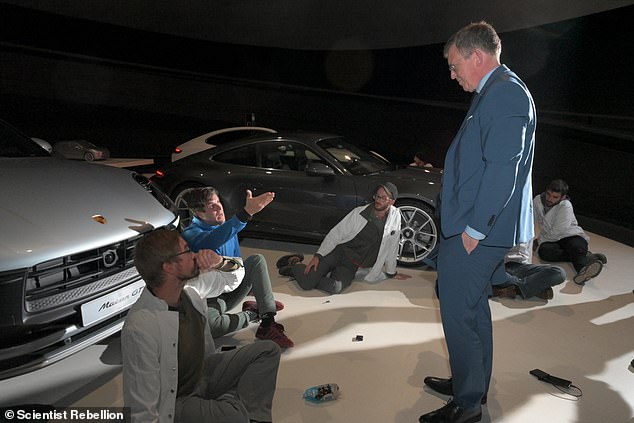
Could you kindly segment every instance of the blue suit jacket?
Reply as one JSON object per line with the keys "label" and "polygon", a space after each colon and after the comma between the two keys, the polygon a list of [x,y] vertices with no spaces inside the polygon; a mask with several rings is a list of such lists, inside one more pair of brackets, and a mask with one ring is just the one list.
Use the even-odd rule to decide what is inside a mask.
{"label": "blue suit jacket", "polygon": [[479,94],[475,96],[466,117],[448,150],[445,161],[441,198],[441,221],[442,233],[445,238],[460,234],[468,226],[486,236],[480,243],[489,246],[510,247],[521,242],[528,242],[534,235],[532,208],[532,168],[536,122],[536,111],[532,96],[523,82],[505,66],[501,65],[491,75]]}

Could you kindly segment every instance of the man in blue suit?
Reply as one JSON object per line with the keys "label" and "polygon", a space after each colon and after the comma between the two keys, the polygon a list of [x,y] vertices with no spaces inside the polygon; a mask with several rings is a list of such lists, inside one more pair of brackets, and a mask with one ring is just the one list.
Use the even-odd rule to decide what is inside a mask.
{"label": "man in blue suit", "polygon": [[481,421],[481,404],[486,403],[492,368],[492,324],[488,300],[492,282],[504,277],[503,258],[510,247],[533,238],[531,169],[533,160],[536,112],[532,96],[523,82],[505,66],[500,64],[501,42],[494,28],[485,22],[469,24],[454,34],[445,45],[444,54],[448,61],[451,78],[456,80],[464,90],[475,94],[468,112],[446,155],[441,196],[441,238],[438,260],[438,282],[441,317],[448,349],[452,378],[446,379],[427,377],[424,382],[437,392],[453,396],[453,400],[441,408],[421,416],[419,422],[448,422],[457,423]]}

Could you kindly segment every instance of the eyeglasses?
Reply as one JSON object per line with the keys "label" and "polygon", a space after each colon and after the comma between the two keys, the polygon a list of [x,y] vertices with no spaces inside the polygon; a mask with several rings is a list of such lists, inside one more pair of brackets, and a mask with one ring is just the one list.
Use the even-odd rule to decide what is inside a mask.
{"label": "eyeglasses", "polygon": [[386,201],[386,200],[390,200],[392,198],[389,196],[378,195],[374,194],[372,198],[375,200]]}
{"label": "eyeglasses", "polygon": [[168,259],[172,259],[185,254],[193,252],[189,249],[190,248],[185,249],[185,250],[175,254],[168,256]]}
{"label": "eyeglasses", "polygon": [[[455,64],[449,64],[448,67],[448,71],[449,69],[450,73],[452,72],[456,73],[457,71],[457,65]],[[468,54],[469,55],[464,56],[460,55],[460,56],[462,59],[462,61],[465,61],[471,58],[473,51]]]}

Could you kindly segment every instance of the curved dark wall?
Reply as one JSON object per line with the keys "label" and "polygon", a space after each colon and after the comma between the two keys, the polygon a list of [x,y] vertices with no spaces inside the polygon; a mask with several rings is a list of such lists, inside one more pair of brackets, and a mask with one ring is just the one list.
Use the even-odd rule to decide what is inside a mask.
{"label": "curved dark wall", "polygon": [[[441,44],[411,48],[364,51],[302,51],[217,44],[155,34],[45,14],[0,4],[0,91],[3,117],[30,134],[53,141],[81,137],[109,147],[115,156],[153,155],[161,160],[167,157],[173,146],[202,133],[227,125],[243,124],[245,113],[255,111],[258,124],[279,128],[321,130],[341,133],[400,162],[406,162],[422,145],[433,163],[441,166],[444,153],[462,119],[469,97],[448,76]],[[538,104],[539,128],[535,162],[534,188],[539,191],[551,178],[562,177],[570,183],[577,214],[634,230],[634,199],[630,189],[624,189],[633,177],[634,141],[633,85],[629,80],[634,68],[625,58],[631,43],[619,34],[634,18],[634,5],[622,9],[525,30],[501,34],[504,45],[502,60],[526,80]],[[607,227],[596,226],[594,220],[588,219],[589,229],[612,235]]]}

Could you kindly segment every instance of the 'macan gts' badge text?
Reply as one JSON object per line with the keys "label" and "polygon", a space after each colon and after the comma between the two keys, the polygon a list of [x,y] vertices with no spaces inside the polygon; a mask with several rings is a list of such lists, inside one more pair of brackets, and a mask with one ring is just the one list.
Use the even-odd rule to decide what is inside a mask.
{"label": "'macan gts' badge text", "polygon": [[106,224],[107,222],[106,218],[102,215],[96,214],[98,215],[93,215],[92,218],[95,221],[101,224]]}

